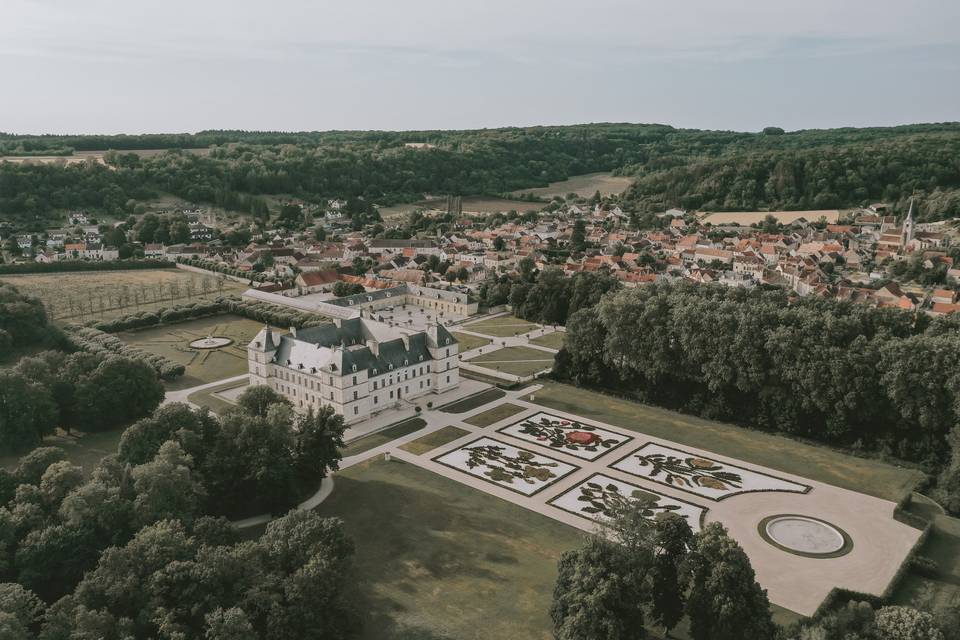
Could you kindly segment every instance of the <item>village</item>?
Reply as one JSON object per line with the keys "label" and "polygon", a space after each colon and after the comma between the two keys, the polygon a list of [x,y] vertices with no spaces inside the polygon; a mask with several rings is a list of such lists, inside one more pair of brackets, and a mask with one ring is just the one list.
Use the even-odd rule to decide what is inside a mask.
{"label": "village", "polygon": [[[458,199],[448,197],[448,209],[418,212],[419,227],[404,229],[403,223],[358,225],[343,211],[346,201],[334,198],[319,206],[293,200],[285,206],[302,210],[302,222],[293,226],[254,226],[246,219],[221,223],[200,207],[158,212],[178,219],[169,242],[137,242],[137,223],[133,219],[104,226],[84,212],[69,212],[69,225],[39,234],[13,234],[4,239],[8,260],[44,263],[68,260],[105,261],[133,258],[163,260],[250,281],[260,290],[289,297],[323,293],[330,295],[385,289],[401,284],[436,285],[470,294],[488,279],[520,270],[521,260],[537,269],[560,268],[565,275],[605,270],[627,287],[666,281],[684,280],[738,287],[783,287],[801,296],[814,296],[941,315],[960,310],[956,288],[960,266],[956,264],[959,233],[954,221],[916,222],[912,204],[906,216],[895,216],[883,202],[854,210],[730,213],[705,213],[671,209],[657,215],[656,229],[637,230],[634,218],[619,206],[617,196],[598,196],[555,198],[537,214],[461,212]],[[440,220],[430,232],[424,230],[432,220]],[[250,240],[237,246],[236,238]]]}

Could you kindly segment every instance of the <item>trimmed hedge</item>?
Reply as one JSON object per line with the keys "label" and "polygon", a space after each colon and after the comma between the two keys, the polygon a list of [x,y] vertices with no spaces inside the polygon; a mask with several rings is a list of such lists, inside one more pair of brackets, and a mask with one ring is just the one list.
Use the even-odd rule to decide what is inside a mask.
{"label": "trimmed hedge", "polygon": [[96,261],[70,260],[46,263],[0,264],[0,275],[9,275],[45,273],[132,270],[171,268],[175,264],[165,259],[151,259],[131,260]]}
{"label": "trimmed hedge", "polygon": [[155,311],[143,311],[116,319],[96,322],[89,326],[102,332],[112,333],[180,322],[196,318],[225,314],[234,314],[253,320],[284,328],[290,327],[303,328],[315,326],[328,322],[327,317],[305,312],[301,312],[279,305],[258,301],[247,301],[234,297],[223,297],[215,300],[173,306]]}
{"label": "trimmed hedge", "polygon": [[64,327],[68,339],[74,348],[92,353],[106,354],[115,354],[144,362],[149,365],[155,370],[159,377],[165,380],[171,380],[185,373],[185,366],[163,357],[126,344],[117,337],[94,328],[70,324]]}

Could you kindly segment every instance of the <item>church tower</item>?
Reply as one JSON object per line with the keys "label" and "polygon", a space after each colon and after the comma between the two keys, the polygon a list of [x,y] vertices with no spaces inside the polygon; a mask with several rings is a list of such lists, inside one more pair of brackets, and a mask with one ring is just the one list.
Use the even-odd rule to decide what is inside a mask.
{"label": "church tower", "polygon": [[903,225],[901,236],[901,247],[905,249],[909,243],[913,240],[914,234],[913,205],[913,198],[911,198],[908,214]]}

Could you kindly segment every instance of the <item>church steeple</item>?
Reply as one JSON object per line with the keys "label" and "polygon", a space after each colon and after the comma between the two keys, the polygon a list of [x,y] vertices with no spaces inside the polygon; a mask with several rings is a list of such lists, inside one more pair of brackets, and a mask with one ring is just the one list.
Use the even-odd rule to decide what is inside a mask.
{"label": "church steeple", "polygon": [[913,198],[911,198],[908,213],[903,225],[901,236],[901,245],[904,249],[908,243],[912,241],[914,234],[913,205]]}

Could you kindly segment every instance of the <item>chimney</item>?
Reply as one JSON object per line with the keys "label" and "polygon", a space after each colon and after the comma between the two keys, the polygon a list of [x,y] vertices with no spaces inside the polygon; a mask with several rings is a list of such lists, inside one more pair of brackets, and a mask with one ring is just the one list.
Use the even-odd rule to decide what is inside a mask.
{"label": "chimney", "polygon": [[368,348],[375,356],[379,357],[379,343],[375,340],[369,339],[365,342]]}

